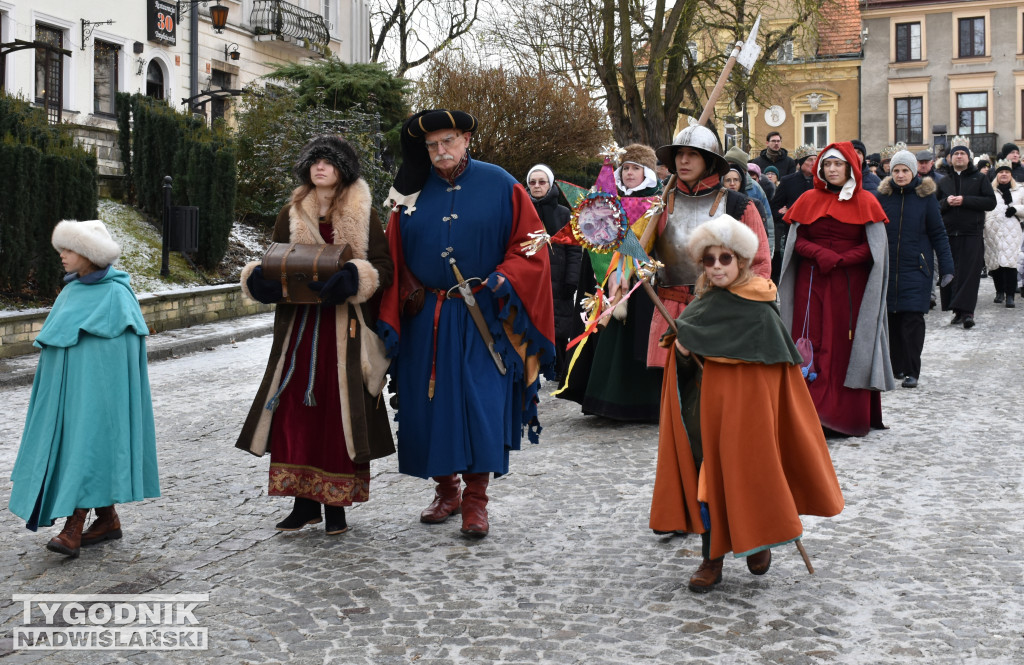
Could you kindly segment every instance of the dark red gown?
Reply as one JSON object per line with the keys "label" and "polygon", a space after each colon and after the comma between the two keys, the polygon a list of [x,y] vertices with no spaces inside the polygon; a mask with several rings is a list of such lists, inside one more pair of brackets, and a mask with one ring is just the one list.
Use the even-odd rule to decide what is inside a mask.
{"label": "dark red gown", "polygon": [[[319,332],[317,336],[317,361],[313,387],[315,407],[303,404],[309,381],[317,305],[299,307],[285,356],[286,373],[297,341],[298,345],[292,377],[282,393],[271,423],[271,462],[268,494],[274,496],[296,496],[310,499],[326,505],[348,506],[355,502],[365,502],[369,499],[370,463],[353,463],[347,451],[340,408],[335,310],[333,306],[320,307]],[[333,242],[333,231],[330,224],[319,223],[319,232],[327,243]],[[306,327],[300,340],[299,331],[304,307],[308,307]]]}
{"label": "dark red gown", "polygon": [[[797,227],[796,253],[802,257],[793,293],[794,302],[792,332],[794,340],[802,338],[807,313],[807,335],[812,341],[817,378],[807,384],[823,427],[842,434],[864,436],[873,427],[882,428],[880,392],[843,386],[851,356],[853,336],[862,299],[872,265],[872,260],[864,226],[842,223],[830,217],[824,217],[814,222]],[[818,247],[824,247],[844,256],[842,263],[824,275],[813,258]]]}

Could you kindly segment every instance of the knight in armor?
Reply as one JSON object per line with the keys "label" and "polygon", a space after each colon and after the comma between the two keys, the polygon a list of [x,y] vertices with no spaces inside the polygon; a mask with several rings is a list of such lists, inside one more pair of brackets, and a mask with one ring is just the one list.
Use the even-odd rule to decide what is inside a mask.
{"label": "knight in armor", "polygon": [[[664,209],[654,230],[634,229],[646,242],[645,249],[664,265],[657,273],[657,293],[673,317],[678,317],[694,296],[693,288],[699,273],[698,267],[688,258],[686,247],[691,232],[702,223],[726,213],[748,226],[758,236],[758,247],[751,264],[752,271],[758,276],[770,278],[771,256],[766,231],[755,205],[746,195],[723,188],[721,179],[729,170],[729,164],[722,155],[717,137],[707,127],[690,126],[678,133],[671,144],[657,149],[657,158],[675,169],[663,195]],[[655,311],[649,333],[647,362],[650,367],[665,367],[667,350],[660,347],[659,342],[669,325],[659,313]],[[662,404],[666,398],[664,386],[672,386],[671,393],[675,393],[675,378],[666,374],[663,381]]]}

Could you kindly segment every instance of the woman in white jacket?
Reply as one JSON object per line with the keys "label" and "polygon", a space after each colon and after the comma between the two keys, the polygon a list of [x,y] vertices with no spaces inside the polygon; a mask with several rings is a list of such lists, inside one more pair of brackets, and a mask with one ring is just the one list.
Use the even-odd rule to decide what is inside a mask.
{"label": "woman in white jacket", "polygon": [[1005,308],[1015,308],[1014,297],[1017,287],[1017,274],[1018,258],[1022,245],[1022,220],[1024,220],[1024,187],[1013,180],[1011,173],[1011,163],[1007,160],[1000,160],[995,164],[996,175],[993,184],[997,206],[986,214],[984,236],[986,266],[995,285],[996,296],[994,302],[999,303],[1005,302]]}

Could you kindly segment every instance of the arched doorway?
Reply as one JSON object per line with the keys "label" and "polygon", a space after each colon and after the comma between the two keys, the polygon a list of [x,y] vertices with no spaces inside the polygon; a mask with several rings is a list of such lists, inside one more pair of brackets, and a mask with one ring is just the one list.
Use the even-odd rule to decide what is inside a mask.
{"label": "arched doorway", "polygon": [[164,71],[156,59],[150,61],[147,69],[146,86],[146,96],[160,100],[164,100],[166,90],[164,80]]}

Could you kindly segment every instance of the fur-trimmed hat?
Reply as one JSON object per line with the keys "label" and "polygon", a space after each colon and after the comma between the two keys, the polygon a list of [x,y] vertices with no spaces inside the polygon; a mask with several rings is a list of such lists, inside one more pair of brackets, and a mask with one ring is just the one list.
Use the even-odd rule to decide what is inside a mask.
{"label": "fur-trimmed hat", "polygon": [[795,161],[798,165],[807,159],[812,158],[817,156],[818,152],[817,148],[809,144],[805,144],[798,147],[795,151],[793,157]]}
{"label": "fur-trimmed hat", "polygon": [[321,135],[313,138],[302,149],[294,167],[294,174],[302,185],[311,185],[310,172],[311,167],[319,160],[324,159],[333,165],[337,171],[339,179],[343,184],[348,185],[357,180],[360,174],[360,167],[357,154],[352,146],[345,140],[335,135]]}
{"label": "fur-trimmed hat", "polygon": [[66,249],[70,250],[84,257],[99,268],[104,268],[111,265],[121,254],[121,249],[100,219],[83,221],[67,220],[59,222],[54,229],[52,236],[52,244],[56,251],[60,252]]}
{"label": "fur-trimmed hat", "polygon": [[657,160],[654,149],[644,144],[635,143],[625,146],[623,155],[620,160],[620,164],[631,162],[649,169],[654,172],[657,164]]}
{"label": "fur-trimmed hat", "polygon": [[700,262],[706,249],[713,246],[722,246],[731,250],[740,257],[751,261],[756,254],[759,243],[757,236],[751,229],[728,214],[724,214],[704,223],[694,229],[688,242],[688,251],[692,259],[696,262]]}

